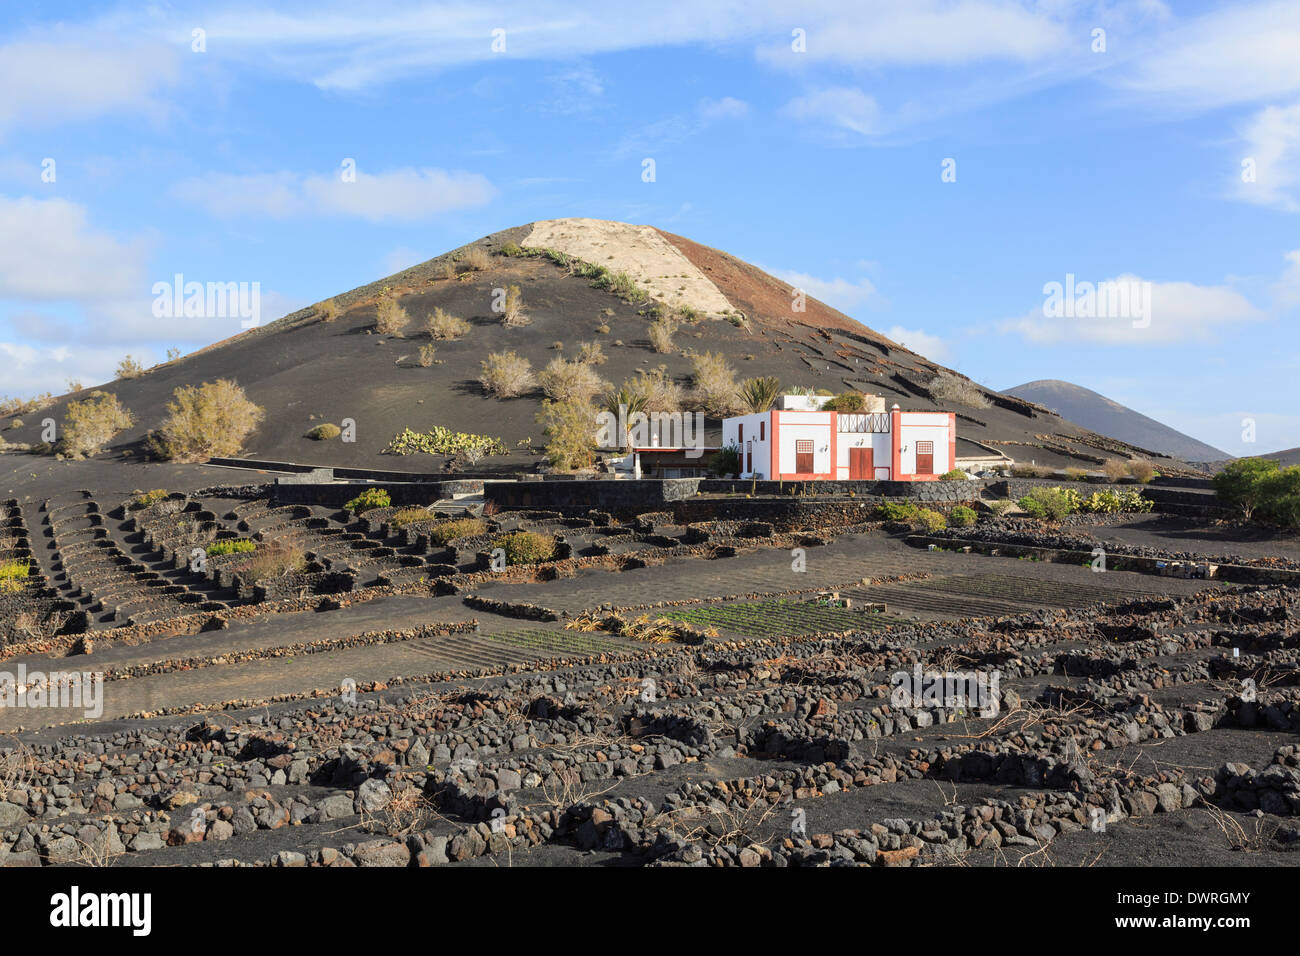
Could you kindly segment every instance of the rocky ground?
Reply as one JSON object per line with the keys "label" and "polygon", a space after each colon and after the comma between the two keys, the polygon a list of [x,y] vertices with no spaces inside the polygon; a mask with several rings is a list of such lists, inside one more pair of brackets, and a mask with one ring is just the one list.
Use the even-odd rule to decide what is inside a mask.
{"label": "rocky ground", "polygon": [[[563,547],[544,567],[485,571],[482,540],[436,545],[373,514],[360,519],[318,508],[277,508],[249,494],[210,488],[136,508],[118,497],[70,492],[11,500],[6,514],[13,547],[30,549],[40,573],[26,586],[56,609],[21,634],[10,631],[0,670],[22,677],[28,701],[58,671],[103,676],[102,706],[6,707],[0,714],[8,735],[0,772],[0,866],[767,866],[822,865],[928,866],[1289,865],[1300,859],[1300,594],[1290,586],[1242,586],[915,547],[873,525],[792,530],[716,521],[677,527],[668,515],[568,520],[538,512],[493,515],[493,534],[528,528],[558,535]],[[300,542],[312,563],[293,587],[250,589],[220,561],[198,573],[176,560],[205,522],[234,533]],[[899,675],[919,672],[997,677],[996,701],[899,697]],[[647,641],[607,623],[610,614],[672,621],[673,634]],[[1181,551],[1220,554],[1223,541]]]}

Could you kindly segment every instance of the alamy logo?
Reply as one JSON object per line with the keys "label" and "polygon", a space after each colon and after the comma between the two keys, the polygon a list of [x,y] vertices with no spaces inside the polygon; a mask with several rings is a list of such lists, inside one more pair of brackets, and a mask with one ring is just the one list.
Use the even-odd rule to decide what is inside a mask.
{"label": "alamy logo", "polygon": [[959,708],[976,711],[983,717],[991,717],[998,714],[1000,671],[943,672],[923,671],[918,662],[912,672],[898,671],[891,676],[891,705],[900,709],[923,708]]}
{"label": "alamy logo", "polygon": [[96,927],[130,927],[136,937],[147,936],[151,933],[151,893],[81,893],[78,886],[73,885],[68,893],[56,893],[51,898],[50,926],[61,928]]}
{"label": "alamy logo", "polygon": [[1043,287],[1044,300],[1043,315],[1048,318],[1095,318],[1130,319],[1134,328],[1143,329],[1150,326],[1151,312],[1152,283],[1135,279],[1119,279],[1100,282],[1076,282],[1074,273],[1067,273],[1065,284],[1054,281],[1046,283]]}
{"label": "alamy logo", "polygon": [[25,664],[18,664],[17,673],[0,672],[0,709],[41,709],[48,708],[81,709],[86,718],[99,718],[103,712],[103,674],[96,672],[53,672],[28,671]]}
{"label": "alamy logo", "polygon": [[161,281],[154,284],[151,291],[154,296],[152,311],[156,318],[241,318],[241,328],[247,329],[260,325],[260,282],[186,282],[182,274],[176,273],[172,282]]}

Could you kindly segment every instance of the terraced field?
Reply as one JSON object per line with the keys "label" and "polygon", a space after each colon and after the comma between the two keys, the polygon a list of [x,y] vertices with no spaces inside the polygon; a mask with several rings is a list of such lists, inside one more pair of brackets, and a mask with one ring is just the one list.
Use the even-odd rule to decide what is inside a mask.
{"label": "terraced field", "polygon": [[[435,545],[427,532],[439,519],[394,528],[389,511],[364,516],[205,491],[134,504],[84,495],[10,503],[8,548],[19,555],[29,539],[34,571],[22,592],[84,613],[84,632],[8,633],[5,668],[50,673],[100,675],[98,709],[73,699],[0,711],[14,783],[0,798],[0,865],[173,864],[376,866],[562,864],[704,865],[1019,865],[1131,862],[1158,850],[1173,862],[1250,857],[1253,866],[1287,863],[1300,843],[1300,633],[1300,598],[1288,587],[1247,587],[918,548],[871,528],[821,529],[822,544],[805,547],[810,531],[739,538],[730,524],[675,525],[667,514],[600,523],[528,511],[488,517],[484,534]],[[301,550],[306,564],[285,582],[247,581],[238,554],[193,564],[195,548],[234,538]],[[614,631],[566,628],[580,614],[584,622],[664,618],[716,636],[699,643],[644,644]],[[485,548],[516,529],[554,536],[553,561],[491,570]],[[849,608],[817,597],[833,590]],[[807,571],[790,557],[804,547]]]}

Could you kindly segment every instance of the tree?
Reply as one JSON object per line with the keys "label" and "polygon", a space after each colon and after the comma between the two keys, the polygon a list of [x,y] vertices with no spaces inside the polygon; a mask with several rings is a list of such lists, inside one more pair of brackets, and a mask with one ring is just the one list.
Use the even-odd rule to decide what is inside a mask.
{"label": "tree", "polygon": [[1279,465],[1275,460],[1260,458],[1243,458],[1230,463],[1212,479],[1218,498],[1227,506],[1241,512],[1242,516],[1249,520],[1266,496],[1268,479],[1278,473]]}
{"label": "tree", "polygon": [[545,400],[536,420],[544,426],[548,440],[544,454],[553,467],[569,470],[590,467],[594,463],[596,446],[595,409],[589,404],[572,401],[555,401]]}

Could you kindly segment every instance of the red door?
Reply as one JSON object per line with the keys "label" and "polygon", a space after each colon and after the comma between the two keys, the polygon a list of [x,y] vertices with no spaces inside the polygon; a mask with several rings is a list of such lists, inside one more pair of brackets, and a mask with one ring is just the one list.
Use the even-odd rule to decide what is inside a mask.
{"label": "red door", "polygon": [[796,474],[813,474],[813,442],[809,440],[798,440],[796,444],[796,457],[795,468]]}
{"label": "red door", "polygon": [[849,479],[871,480],[874,476],[873,465],[873,453],[871,447],[859,448],[849,448]]}
{"label": "red door", "polygon": [[934,475],[934,450],[932,441],[918,441],[916,449],[916,475]]}
{"label": "red door", "polygon": [[745,450],[745,464],[744,469],[746,473],[750,473],[753,471],[752,462],[752,442],[747,442]]}

